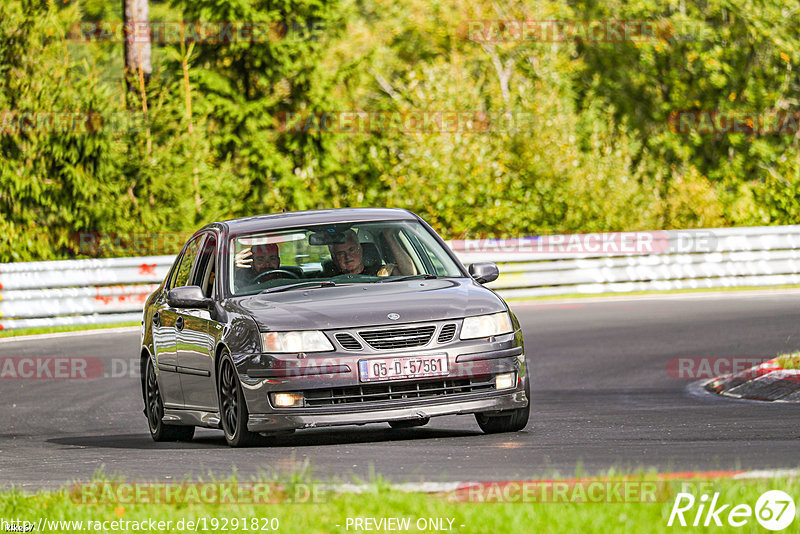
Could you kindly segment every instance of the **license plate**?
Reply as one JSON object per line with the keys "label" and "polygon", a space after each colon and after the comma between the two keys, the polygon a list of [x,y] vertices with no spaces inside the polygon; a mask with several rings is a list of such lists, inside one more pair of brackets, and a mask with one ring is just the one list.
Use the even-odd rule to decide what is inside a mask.
{"label": "license plate", "polygon": [[359,369],[361,382],[443,376],[448,374],[448,361],[446,353],[437,355],[417,356],[363,360],[359,360]]}

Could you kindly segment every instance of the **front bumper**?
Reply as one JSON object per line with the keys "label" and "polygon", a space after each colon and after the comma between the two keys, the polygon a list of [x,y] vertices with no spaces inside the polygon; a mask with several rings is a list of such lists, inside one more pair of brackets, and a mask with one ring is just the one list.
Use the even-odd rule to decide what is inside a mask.
{"label": "front bumper", "polygon": [[523,391],[511,391],[513,392],[492,397],[435,404],[430,403],[413,407],[393,408],[377,408],[364,411],[326,414],[314,413],[288,413],[251,414],[248,423],[248,430],[255,432],[277,432],[285,430],[346,425],[351,425],[426,418],[448,415],[457,415],[499,411],[525,407],[529,401]]}
{"label": "front bumper", "polygon": [[[441,346],[363,353],[341,350],[320,355],[268,354],[234,356],[249,412],[248,429],[255,432],[279,432],[284,430],[417,419],[447,415],[493,412],[525,407],[529,401],[525,393],[530,379],[523,346],[522,334],[519,330],[513,333],[486,339],[464,341],[458,340]],[[361,383],[358,372],[360,359],[387,358],[443,353],[448,357],[448,375],[434,378]],[[270,392],[303,392],[307,397],[325,390],[337,391],[355,400],[347,402],[332,402],[327,405],[305,405],[289,408],[276,408],[270,402]],[[516,387],[500,390],[485,387],[495,375],[513,372],[517,378]],[[403,386],[438,387],[437,381],[444,382],[441,387],[446,393],[424,396],[412,390],[403,390]],[[374,393],[376,385],[401,390],[387,395]]]}

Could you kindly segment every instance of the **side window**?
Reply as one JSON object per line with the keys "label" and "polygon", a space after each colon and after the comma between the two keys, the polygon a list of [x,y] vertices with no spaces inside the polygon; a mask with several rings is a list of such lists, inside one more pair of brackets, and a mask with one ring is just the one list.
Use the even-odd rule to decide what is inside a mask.
{"label": "side window", "polygon": [[432,264],[430,260],[430,256],[424,246],[420,241],[417,235],[412,234],[408,236],[409,242],[415,254],[422,262],[424,266],[424,270],[421,272],[439,273]]}
{"label": "side window", "polygon": [[186,249],[172,284],[172,288],[181,287],[189,285],[189,278],[191,274],[192,267],[198,254],[199,248],[201,241],[204,236],[198,236],[189,243]]}
{"label": "side window", "polygon": [[405,230],[401,230],[397,235],[398,241],[410,258],[419,273],[426,272],[418,253],[418,251],[412,244]]}
{"label": "side window", "polygon": [[211,297],[215,278],[216,238],[213,234],[209,234],[202,243],[201,250],[194,271],[190,285],[196,285],[200,287],[206,297]]}
{"label": "side window", "polygon": [[173,288],[176,275],[178,268],[183,256],[179,253],[168,274],[168,280],[167,278],[166,288],[169,289]]}

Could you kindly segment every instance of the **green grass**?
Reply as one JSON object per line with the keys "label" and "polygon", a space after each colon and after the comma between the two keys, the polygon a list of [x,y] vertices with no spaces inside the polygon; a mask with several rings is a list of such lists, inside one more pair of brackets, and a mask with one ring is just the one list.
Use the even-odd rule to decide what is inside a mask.
{"label": "green grass", "polygon": [[780,365],[785,369],[800,369],[800,352],[791,353],[778,356],[777,359]]}
{"label": "green grass", "polygon": [[[181,532],[176,526],[177,521],[205,518],[210,531],[213,519],[226,522],[229,530],[244,532],[240,522],[244,519],[251,525],[252,518],[277,518],[281,533],[354,532],[353,526],[346,530],[347,518],[411,518],[410,532],[418,532],[415,523],[420,518],[439,518],[452,519],[454,533],[605,532],[656,533],[693,532],[764,532],[753,516],[744,527],[732,528],[725,523],[731,505],[721,516],[724,527],[691,527],[701,495],[720,493],[718,504],[747,504],[754,509],[758,497],[767,490],[783,490],[800,505],[800,480],[787,478],[765,480],[693,480],[688,491],[699,501],[686,515],[688,527],[666,525],[681,481],[669,481],[667,489],[659,492],[658,502],[592,503],[546,502],[502,503],[453,502],[446,494],[404,493],[381,481],[371,484],[365,493],[325,493],[314,503],[279,502],[271,504],[132,504],[128,502],[106,502],[102,504],[83,504],[66,490],[29,494],[16,490],[0,492],[0,519],[23,519],[36,524],[41,516],[49,520],[84,521],[142,520],[172,521],[172,528],[163,528],[164,532]],[[304,484],[296,479],[287,485],[290,494]],[[655,480],[656,475],[635,475],[627,480]],[[798,532],[800,520],[796,519],[784,532]],[[75,528],[50,528],[50,532],[75,532]],[[239,521],[239,528],[232,528],[234,517]],[[221,522],[214,531],[222,531]]]}
{"label": "green grass", "polygon": [[132,326],[139,326],[141,322],[135,321],[130,322],[126,322],[91,325],[73,325],[61,326],[41,327],[4,330],[0,330],[0,338],[52,333],[90,330]]}

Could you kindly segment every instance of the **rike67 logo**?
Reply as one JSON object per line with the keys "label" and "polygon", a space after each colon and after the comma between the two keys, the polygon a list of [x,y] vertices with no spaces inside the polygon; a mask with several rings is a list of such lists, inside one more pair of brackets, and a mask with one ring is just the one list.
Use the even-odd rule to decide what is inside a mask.
{"label": "rike67 logo", "polygon": [[667,526],[720,526],[741,527],[749,523],[754,517],[763,528],[773,531],[777,531],[785,529],[795,520],[796,512],[794,500],[786,493],[779,490],[771,490],[762,494],[756,502],[754,508],[747,504],[733,504],[720,502],[720,494],[715,492],[711,498],[705,493],[697,500],[691,493],[677,493],[667,524]]}

